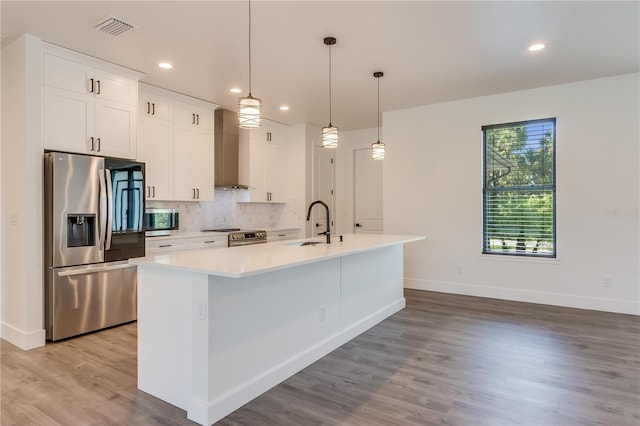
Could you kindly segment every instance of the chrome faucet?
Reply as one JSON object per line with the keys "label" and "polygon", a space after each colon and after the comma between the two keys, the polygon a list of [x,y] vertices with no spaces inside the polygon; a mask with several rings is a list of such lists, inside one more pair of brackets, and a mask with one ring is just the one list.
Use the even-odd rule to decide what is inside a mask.
{"label": "chrome faucet", "polygon": [[329,209],[328,205],[324,202],[320,200],[318,200],[311,203],[308,209],[307,217],[307,221],[309,221],[311,216],[311,211],[314,205],[319,204],[323,205],[326,211],[326,230],[324,233],[320,233],[317,235],[322,235],[322,234],[326,235],[326,243],[329,244],[331,243],[330,224],[330,216]]}

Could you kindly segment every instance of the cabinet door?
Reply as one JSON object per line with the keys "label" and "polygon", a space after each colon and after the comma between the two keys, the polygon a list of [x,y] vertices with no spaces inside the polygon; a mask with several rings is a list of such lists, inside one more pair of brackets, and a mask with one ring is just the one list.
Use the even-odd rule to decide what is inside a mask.
{"label": "cabinet door", "polygon": [[171,121],[173,118],[172,109],[173,111],[173,101],[169,98],[145,92],[140,91],[139,96],[138,111],[139,115],[158,119]]}
{"label": "cabinet door", "polygon": [[80,63],[47,53],[44,57],[44,90],[43,125],[44,147],[48,149],[84,153],[92,153],[90,136],[93,136],[93,96],[90,92],[90,80],[93,76],[93,68]]}
{"label": "cabinet door", "polygon": [[178,101],[174,101],[174,122],[181,126],[189,126],[209,130],[213,130],[214,126],[214,118],[213,109],[209,110],[198,106]]}
{"label": "cabinet door", "polygon": [[265,142],[256,140],[252,137],[249,149],[249,187],[250,201],[255,202],[264,202],[268,201],[266,182],[266,147]]}
{"label": "cabinet door", "polygon": [[94,132],[96,144],[96,148],[95,152],[100,155],[122,158],[136,159],[136,138],[137,118],[135,106],[127,105],[117,102],[95,97],[94,108]]}
{"label": "cabinet door", "polygon": [[141,160],[140,156],[138,161],[143,161],[147,164],[145,168],[146,174],[146,195],[148,200],[171,200],[173,197],[173,163],[172,152],[173,148],[172,143],[173,139],[171,122],[144,118],[139,121],[139,135],[138,145],[144,146],[144,156]]}
{"label": "cabinet door", "polygon": [[61,89],[81,95],[88,96],[93,96],[90,94],[91,86],[91,81],[94,71],[93,67],[71,60],[47,53],[43,56],[44,78],[44,82],[45,86]]}
{"label": "cabinet door", "polygon": [[95,69],[94,74],[94,95],[98,98],[115,102],[126,105],[137,106],[137,81],[133,80],[99,69]]}
{"label": "cabinet door", "polygon": [[190,128],[180,127],[174,124],[173,164],[174,174],[173,178],[174,190],[174,200],[187,201],[195,201],[195,195],[194,188],[191,184],[191,172],[190,168],[191,154],[191,145],[192,133]]}
{"label": "cabinet door", "polygon": [[193,131],[191,141],[191,161],[190,165],[192,186],[196,189],[196,197],[198,201],[213,201],[214,196],[213,169],[213,136],[212,132],[198,129]]}
{"label": "cabinet door", "polygon": [[54,87],[44,86],[43,129],[44,147],[48,149],[81,153],[92,153],[95,146],[95,139],[92,147],[91,136],[93,132],[93,99],[87,95]]}
{"label": "cabinet door", "polygon": [[284,158],[284,147],[277,143],[271,142],[267,142],[266,147],[266,188],[269,195],[269,201],[276,202],[285,202],[286,186],[287,164]]}

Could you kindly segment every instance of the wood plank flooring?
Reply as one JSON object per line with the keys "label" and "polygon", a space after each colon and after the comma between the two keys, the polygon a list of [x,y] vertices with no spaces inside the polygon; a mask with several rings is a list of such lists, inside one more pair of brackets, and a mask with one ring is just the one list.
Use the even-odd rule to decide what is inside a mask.
{"label": "wood plank flooring", "polygon": [[[406,290],[407,308],[358,337],[218,422],[222,426],[247,425],[558,425],[640,425],[640,317],[412,290]],[[136,385],[136,324],[134,323],[23,352],[5,341],[1,342],[1,425],[192,425],[184,411],[137,390]]]}

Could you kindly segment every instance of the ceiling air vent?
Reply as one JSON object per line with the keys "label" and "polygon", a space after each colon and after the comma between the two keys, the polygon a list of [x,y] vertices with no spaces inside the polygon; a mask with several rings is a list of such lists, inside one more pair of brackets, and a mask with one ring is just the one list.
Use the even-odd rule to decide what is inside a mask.
{"label": "ceiling air vent", "polygon": [[117,18],[113,16],[108,16],[95,23],[95,28],[108,34],[115,36],[122,34],[124,32],[135,28],[136,26],[121,19]]}

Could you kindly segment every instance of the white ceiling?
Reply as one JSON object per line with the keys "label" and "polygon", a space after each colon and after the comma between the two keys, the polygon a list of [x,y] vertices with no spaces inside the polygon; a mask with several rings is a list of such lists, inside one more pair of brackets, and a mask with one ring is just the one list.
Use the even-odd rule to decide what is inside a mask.
{"label": "white ceiling", "polygon": [[[522,1],[474,2],[396,1],[252,1],[253,96],[263,99],[266,118],[290,124],[305,122],[321,126],[328,124],[328,47],[322,43],[325,36],[337,37],[337,44],[332,47],[333,123],[342,130],[376,127],[377,89],[373,71],[384,71],[380,83],[382,111],[640,71],[640,2]],[[26,32],[59,45],[144,72],[144,82],[205,99],[235,110],[238,96],[228,92],[231,87],[241,87],[245,97],[248,87],[248,1],[43,1],[2,1],[0,5],[2,46]],[[109,14],[136,24],[137,28],[115,37],[96,31],[92,24]],[[526,49],[534,41],[543,41],[548,48],[535,54]],[[157,68],[159,61],[170,61],[175,67],[168,71]],[[284,104],[291,106],[288,112],[278,110]]]}

